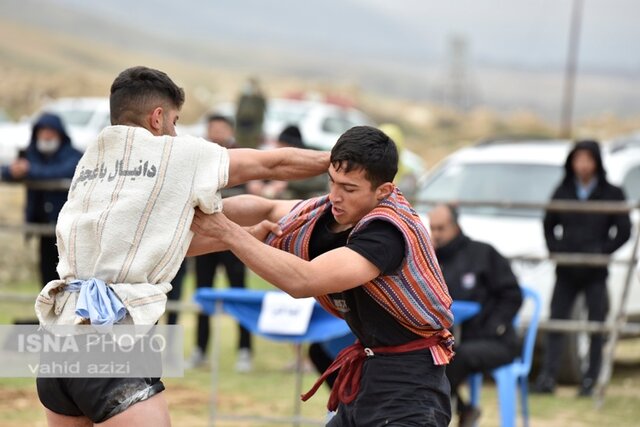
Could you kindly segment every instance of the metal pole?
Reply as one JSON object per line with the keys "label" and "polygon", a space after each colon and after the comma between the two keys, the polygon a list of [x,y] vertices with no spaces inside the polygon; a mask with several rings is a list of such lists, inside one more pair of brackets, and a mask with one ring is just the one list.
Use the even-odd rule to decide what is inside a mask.
{"label": "metal pole", "polygon": [[210,411],[210,415],[209,426],[214,427],[217,414],[217,394],[219,375],[221,336],[221,329],[219,316],[221,316],[223,311],[223,303],[222,299],[217,299],[215,303],[215,310],[213,314],[214,328],[213,347],[210,358],[211,364],[211,377],[212,383],[211,388]]}
{"label": "metal pole", "polygon": [[569,42],[565,74],[561,122],[561,137],[566,138],[571,138],[572,134],[573,105],[574,99],[575,85],[580,33],[583,5],[583,0],[574,0],[573,2],[569,38]]}
{"label": "metal pole", "polygon": [[54,180],[30,181],[28,180],[24,182],[27,188],[35,190],[52,191],[69,191],[72,181],[71,179],[58,179]]}
{"label": "metal pole", "polygon": [[9,181],[4,181],[1,183],[10,186],[15,186],[22,185],[32,190],[53,191],[68,191],[72,183],[72,179],[52,179],[50,180],[31,180]]}
{"label": "metal pole", "polygon": [[625,325],[626,319],[626,307],[632,278],[635,271],[635,258],[640,242],[640,230],[637,230],[635,240],[629,262],[629,266],[626,277],[624,289],[620,299],[618,311],[612,328],[612,332],[607,342],[601,371],[597,382],[594,396],[596,408],[601,408],[604,402],[604,396],[606,388],[610,381],[612,375],[615,353],[615,349],[621,330]]}
{"label": "metal pole", "polygon": [[575,212],[590,213],[625,214],[634,209],[640,208],[640,203],[625,201],[583,201],[555,200],[548,202],[516,202],[505,200],[483,200],[479,199],[473,200],[468,199],[464,200],[447,199],[433,200],[418,199],[414,203],[415,206],[436,206],[442,204],[448,204],[460,208],[485,207],[498,208],[511,210],[516,209],[562,212]]}
{"label": "metal pole", "polygon": [[301,399],[300,397],[302,393],[303,365],[303,360],[302,343],[295,343],[296,355],[296,372],[295,385],[294,408],[294,418],[293,427],[300,427],[301,413]]}

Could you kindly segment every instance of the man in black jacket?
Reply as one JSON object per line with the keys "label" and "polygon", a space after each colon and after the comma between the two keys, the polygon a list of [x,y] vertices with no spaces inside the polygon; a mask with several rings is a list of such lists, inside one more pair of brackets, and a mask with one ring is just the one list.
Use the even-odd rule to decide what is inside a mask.
{"label": "man in black jacket", "polygon": [[[626,242],[630,235],[631,224],[628,214],[616,214],[561,212],[547,211],[544,220],[544,231],[549,252],[604,254],[611,254]],[[565,166],[565,177],[552,196],[552,200],[609,201],[625,201],[623,190],[607,182],[599,145],[596,141],[581,141],[576,143],[567,158]],[[606,286],[608,271],[607,267],[559,266],[556,269],[556,282],[551,303],[551,319],[569,319],[577,296],[581,293],[585,294],[590,321],[605,321],[608,309],[608,298]],[[555,381],[559,368],[563,346],[563,333],[549,333],[547,339],[547,346],[542,371],[533,390],[542,393],[552,393],[555,388]],[[602,357],[603,335],[594,333],[591,337],[589,367],[583,377],[579,392],[579,396],[590,396],[600,371]]]}
{"label": "man in black jacket", "polygon": [[458,224],[456,209],[450,206],[438,205],[429,214],[431,236],[439,263],[451,296],[455,300],[466,300],[480,303],[481,311],[462,325],[462,335],[456,348],[456,355],[446,369],[447,376],[451,384],[452,395],[457,397],[457,407],[460,418],[459,426],[473,426],[480,414],[480,410],[463,402],[457,392],[458,387],[473,373],[488,371],[511,362],[519,352],[519,342],[513,326],[513,320],[523,302],[519,286],[507,260],[490,245],[472,240],[463,233]]}

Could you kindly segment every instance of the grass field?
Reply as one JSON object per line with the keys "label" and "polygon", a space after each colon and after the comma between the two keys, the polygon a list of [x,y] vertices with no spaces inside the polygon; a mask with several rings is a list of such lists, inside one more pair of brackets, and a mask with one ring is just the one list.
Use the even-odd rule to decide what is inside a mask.
{"label": "grass field", "polygon": [[[248,374],[239,374],[234,371],[237,330],[233,321],[224,315],[222,323],[220,378],[217,402],[221,414],[235,415],[283,417],[292,414],[294,401],[294,374],[284,369],[294,358],[293,346],[254,338],[255,349],[254,370]],[[531,396],[531,426],[570,427],[637,426],[640,414],[640,339],[620,343],[613,381],[608,389],[606,402],[602,409],[596,410],[590,399],[576,399],[574,387],[561,387],[555,396]],[[167,388],[165,396],[169,402],[173,425],[190,427],[207,426],[211,399],[211,379],[209,366],[201,369],[188,370],[183,378],[168,378],[164,380]],[[5,379],[0,379],[0,427],[46,426],[36,394],[33,379]],[[486,380],[482,395],[482,411],[481,426],[499,426],[495,386]],[[323,420],[328,392],[323,388],[310,401],[302,404],[303,416],[308,419]],[[31,308],[27,305],[6,304],[0,301],[0,323],[10,323],[16,318],[29,317]],[[194,342],[195,314],[184,314],[180,320],[185,329],[185,356],[189,354]],[[36,292],[36,285],[30,281],[10,286],[11,291]],[[269,426],[274,424],[220,421],[218,426]],[[188,275],[183,299],[189,299],[193,289],[193,277]],[[268,286],[252,274],[249,285],[253,288],[264,288]],[[308,389],[315,380],[316,374],[305,374],[303,387]]]}

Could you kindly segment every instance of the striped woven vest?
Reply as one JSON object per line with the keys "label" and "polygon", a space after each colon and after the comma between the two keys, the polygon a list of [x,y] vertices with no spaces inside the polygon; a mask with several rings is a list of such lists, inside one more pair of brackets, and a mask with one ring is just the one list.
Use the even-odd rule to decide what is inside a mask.
{"label": "striped woven vest", "polygon": [[[435,256],[428,233],[415,211],[397,188],[390,196],[381,202],[369,213],[358,222],[351,232],[349,237],[373,220],[383,220],[389,222],[402,232],[406,245],[406,254],[400,269],[392,275],[380,276],[363,285],[367,294],[379,304],[407,329],[422,337],[441,336],[440,345],[430,348],[435,363],[439,365],[448,363],[453,354],[453,338],[448,330],[453,322],[453,315],[450,309],[452,301]],[[283,232],[281,236],[270,235],[266,241],[270,245],[296,255],[302,259],[309,260],[309,243],[314,226],[322,214],[330,210],[331,206],[328,195],[299,203],[280,223]],[[316,298],[325,309],[338,317],[342,317],[329,296],[325,295]]]}

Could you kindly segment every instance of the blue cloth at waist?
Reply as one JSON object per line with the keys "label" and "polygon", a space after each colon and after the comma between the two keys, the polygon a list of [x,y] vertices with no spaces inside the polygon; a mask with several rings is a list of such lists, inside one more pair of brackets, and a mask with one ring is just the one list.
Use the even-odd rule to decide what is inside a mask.
{"label": "blue cloth at waist", "polygon": [[121,301],[115,294],[112,289],[108,287],[104,281],[94,278],[87,280],[76,280],[69,283],[65,286],[65,290],[71,292],[79,292],[79,296],[76,305],[75,314],[83,318],[89,319],[92,325],[112,325],[122,320],[126,314],[126,309]]}

